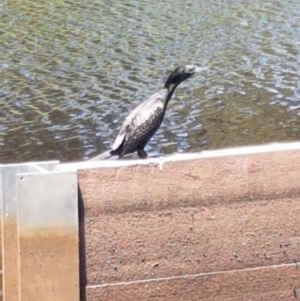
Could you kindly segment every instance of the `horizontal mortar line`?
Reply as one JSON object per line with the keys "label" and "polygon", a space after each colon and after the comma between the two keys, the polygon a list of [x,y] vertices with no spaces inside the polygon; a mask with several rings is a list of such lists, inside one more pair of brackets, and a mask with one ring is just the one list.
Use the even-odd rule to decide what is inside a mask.
{"label": "horizontal mortar line", "polygon": [[283,264],[267,266],[264,266],[252,268],[237,269],[224,271],[220,271],[204,273],[195,274],[178,276],[172,276],[168,277],[156,278],[137,280],[125,282],[110,283],[95,285],[87,285],[86,288],[101,288],[111,286],[129,285],[134,284],[145,283],[163,281],[173,280],[184,279],[199,277],[206,276],[222,275],[228,273],[239,272],[256,271],[269,269],[273,269],[283,267],[294,267],[298,268],[298,264],[296,263],[291,263],[289,264]]}

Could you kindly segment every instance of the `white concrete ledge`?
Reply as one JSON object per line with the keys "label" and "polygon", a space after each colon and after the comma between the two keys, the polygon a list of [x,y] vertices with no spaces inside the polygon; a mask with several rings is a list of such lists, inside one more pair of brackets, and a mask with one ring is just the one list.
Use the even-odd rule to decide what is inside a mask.
{"label": "white concrete ledge", "polygon": [[162,169],[164,163],[169,162],[186,160],[190,160],[230,156],[238,156],[252,154],[297,150],[300,150],[300,142],[290,142],[288,143],[273,143],[261,145],[248,146],[216,150],[204,151],[197,153],[178,153],[161,157],[155,158],[144,159],[130,160],[113,160],[91,161],[76,162],[68,163],[64,163],[57,165],[56,170],[66,171],[73,170],[78,170],[94,168],[106,168],[123,167],[137,165],[145,165],[152,164],[157,165],[159,169]]}

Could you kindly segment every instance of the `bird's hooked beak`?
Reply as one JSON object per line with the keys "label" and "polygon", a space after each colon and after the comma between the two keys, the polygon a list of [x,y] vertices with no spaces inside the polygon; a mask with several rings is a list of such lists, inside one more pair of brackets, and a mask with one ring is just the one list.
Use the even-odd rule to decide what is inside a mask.
{"label": "bird's hooked beak", "polygon": [[205,67],[195,66],[195,69],[192,71],[195,73],[199,73],[205,71],[206,71],[210,68],[206,66]]}

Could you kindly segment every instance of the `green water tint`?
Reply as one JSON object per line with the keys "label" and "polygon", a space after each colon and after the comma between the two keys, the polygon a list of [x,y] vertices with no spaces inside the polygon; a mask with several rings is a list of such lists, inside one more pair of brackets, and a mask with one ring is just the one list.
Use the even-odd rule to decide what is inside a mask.
{"label": "green water tint", "polygon": [[36,1],[6,0],[0,6],[0,78],[0,156],[1,162],[58,159],[62,161],[71,160],[81,160],[106,150],[112,143],[124,119],[130,111],[144,99],[161,88],[170,71],[180,64],[205,62],[211,70],[192,78],[179,87],[169,105],[165,120],[161,128],[150,142],[147,149],[150,155],[166,154],[271,142],[298,140],[300,136],[300,124],[298,115],[300,111],[299,84],[300,1],[226,1],[200,2],[196,0],[151,2],[147,1]]}

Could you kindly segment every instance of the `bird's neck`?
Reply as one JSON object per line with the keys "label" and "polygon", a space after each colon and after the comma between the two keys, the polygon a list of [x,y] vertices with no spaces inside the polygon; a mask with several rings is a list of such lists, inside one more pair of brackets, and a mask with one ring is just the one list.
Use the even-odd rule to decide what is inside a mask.
{"label": "bird's neck", "polygon": [[165,101],[165,105],[164,107],[166,108],[168,104],[168,103],[172,97],[176,88],[177,88],[178,84],[171,84],[167,85],[167,83],[164,88],[167,90],[167,96]]}

